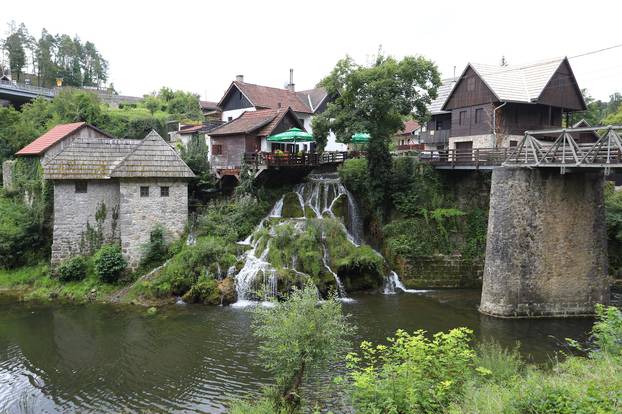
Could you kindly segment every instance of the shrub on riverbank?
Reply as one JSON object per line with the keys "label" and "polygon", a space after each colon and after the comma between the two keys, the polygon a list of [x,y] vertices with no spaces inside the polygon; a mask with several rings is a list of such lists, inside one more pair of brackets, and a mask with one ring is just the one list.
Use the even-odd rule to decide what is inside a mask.
{"label": "shrub on riverbank", "polygon": [[121,275],[127,267],[127,263],[122,254],[120,245],[115,244],[110,245],[104,245],[96,252],[93,259],[95,272],[98,277],[102,282],[109,283],[116,283],[119,279]]}
{"label": "shrub on riverbank", "polygon": [[0,190],[0,268],[12,268],[18,266],[27,264],[32,261],[33,254],[33,247],[37,247],[39,243],[38,224],[32,209],[27,206],[15,197],[7,196],[1,188]]}
{"label": "shrub on riverbank", "polygon": [[58,279],[62,282],[78,281],[82,280],[86,277],[87,271],[87,259],[82,256],[76,256],[61,263],[56,270],[56,272],[58,275]]}

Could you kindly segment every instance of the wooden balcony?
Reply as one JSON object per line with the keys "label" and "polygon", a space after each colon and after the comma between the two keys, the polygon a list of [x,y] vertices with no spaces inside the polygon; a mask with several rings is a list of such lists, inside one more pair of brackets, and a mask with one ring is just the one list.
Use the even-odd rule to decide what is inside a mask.
{"label": "wooden balcony", "polygon": [[491,169],[496,166],[500,166],[517,148],[477,148],[475,149],[457,149],[422,151],[419,154],[419,159],[432,165],[436,168],[443,169]]}
{"label": "wooden balcony", "polygon": [[420,132],[418,136],[420,143],[425,144],[445,145],[448,144],[450,135],[450,129],[444,130],[428,130],[424,132]]}
{"label": "wooden balcony", "polygon": [[301,153],[297,154],[281,153],[262,152],[258,153],[244,153],[244,162],[248,165],[256,168],[263,167],[271,168],[288,167],[313,167],[324,164],[341,163],[348,158],[347,152],[337,152],[311,153]]}

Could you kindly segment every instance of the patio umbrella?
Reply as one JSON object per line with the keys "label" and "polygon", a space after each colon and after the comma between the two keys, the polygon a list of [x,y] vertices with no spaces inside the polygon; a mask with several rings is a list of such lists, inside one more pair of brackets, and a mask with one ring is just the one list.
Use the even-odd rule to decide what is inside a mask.
{"label": "patio umbrella", "polygon": [[278,134],[273,135],[267,138],[267,142],[286,143],[311,142],[315,141],[312,134],[309,133],[298,128],[292,128],[288,130]]}
{"label": "patio umbrella", "polygon": [[351,143],[356,144],[368,143],[370,138],[370,134],[366,133],[359,132],[352,135],[351,139]]}

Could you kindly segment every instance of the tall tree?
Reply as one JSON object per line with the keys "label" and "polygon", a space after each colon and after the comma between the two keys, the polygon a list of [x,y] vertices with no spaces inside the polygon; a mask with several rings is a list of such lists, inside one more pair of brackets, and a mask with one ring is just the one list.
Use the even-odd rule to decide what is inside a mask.
{"label": "tall tree", "polygon": [[390,184],[391,158],[389,151],[389,138],[402,128],[405,117],[412,115],[417,119],[424,119],[427,115],[427,106],[436,96],[436,91],[441,82],[438,71],[434,63],[423,57],[406,56],[401,61],[391,57],[385,57],[381,52],[371,66],[358,66],[349,56],[339,61],[329,76],[321,82],[330,96],[336,96],[335,100],[327,105],[327,110],[313,120],[313,129],[315,137],[321,145],[330,131],[334,132],[338,141],[348,143],[355,132],[368,132],[371,136],[368,146],[368,161],[370,194],[373,204],[382,215],[388,206],[386,191]]}
{"label": "tall tree", "polygon": [[3,43],[3,48],[7,53],[9,59],[12,76],[18,81],[23,80],[23,70],[27,65],[27,58],[26,51],[29,46],[30,37],[24,24],[22,24],[17,28],[14,21],[9,24],[9,33]]}

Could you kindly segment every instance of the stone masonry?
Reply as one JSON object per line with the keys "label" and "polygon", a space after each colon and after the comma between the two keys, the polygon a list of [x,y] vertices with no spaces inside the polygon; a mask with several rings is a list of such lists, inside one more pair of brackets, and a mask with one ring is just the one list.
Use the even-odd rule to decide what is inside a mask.
{"label": "stone masonry", "polygon": [[[177,239],[184,233],[188,211],[188,196],[187,185],[186,181],[161,179],[145,180],[124,180],[120,181],[120,194],[121,200],[120,219],[121,241],[122,250],[131,268],[136,268],[140,262],[145,246],[150,240],[150,233],[158,224],[164,228],[167,242]],[[141,196],[140,187],[149,187],[149,196]],[[168,196],[161,196],[161,187],[168,187]]]}
{"label": "stone masonry", "polygon": [[86,254],[90,252],[84,250],[87,239],[87,224],[97,232],[98,226],[96,215],[98,210],[103,211],[101,206],[105,206],[105,218],[100,221],[103,242],[107,243],[118,240],[119,235],[118,228],[118,221],[114,217],[118,216],[119,202],[119,181],[92,180],[87,182],[87,193],[76,193],[75,181],[59,181],[54,184],[54,218],[53,239],[51,259],[52,265],[78,254]]}
{"label": "stone masonry", "polygon": [[604,209],[602,172],[574,172],[561,175],[557,169],[501,168],[493,170],[491,190],[488,234],[480,312],[501,317],[567,316],[593,314],[595,303],[608,303],[609,295],[605,213]]}

